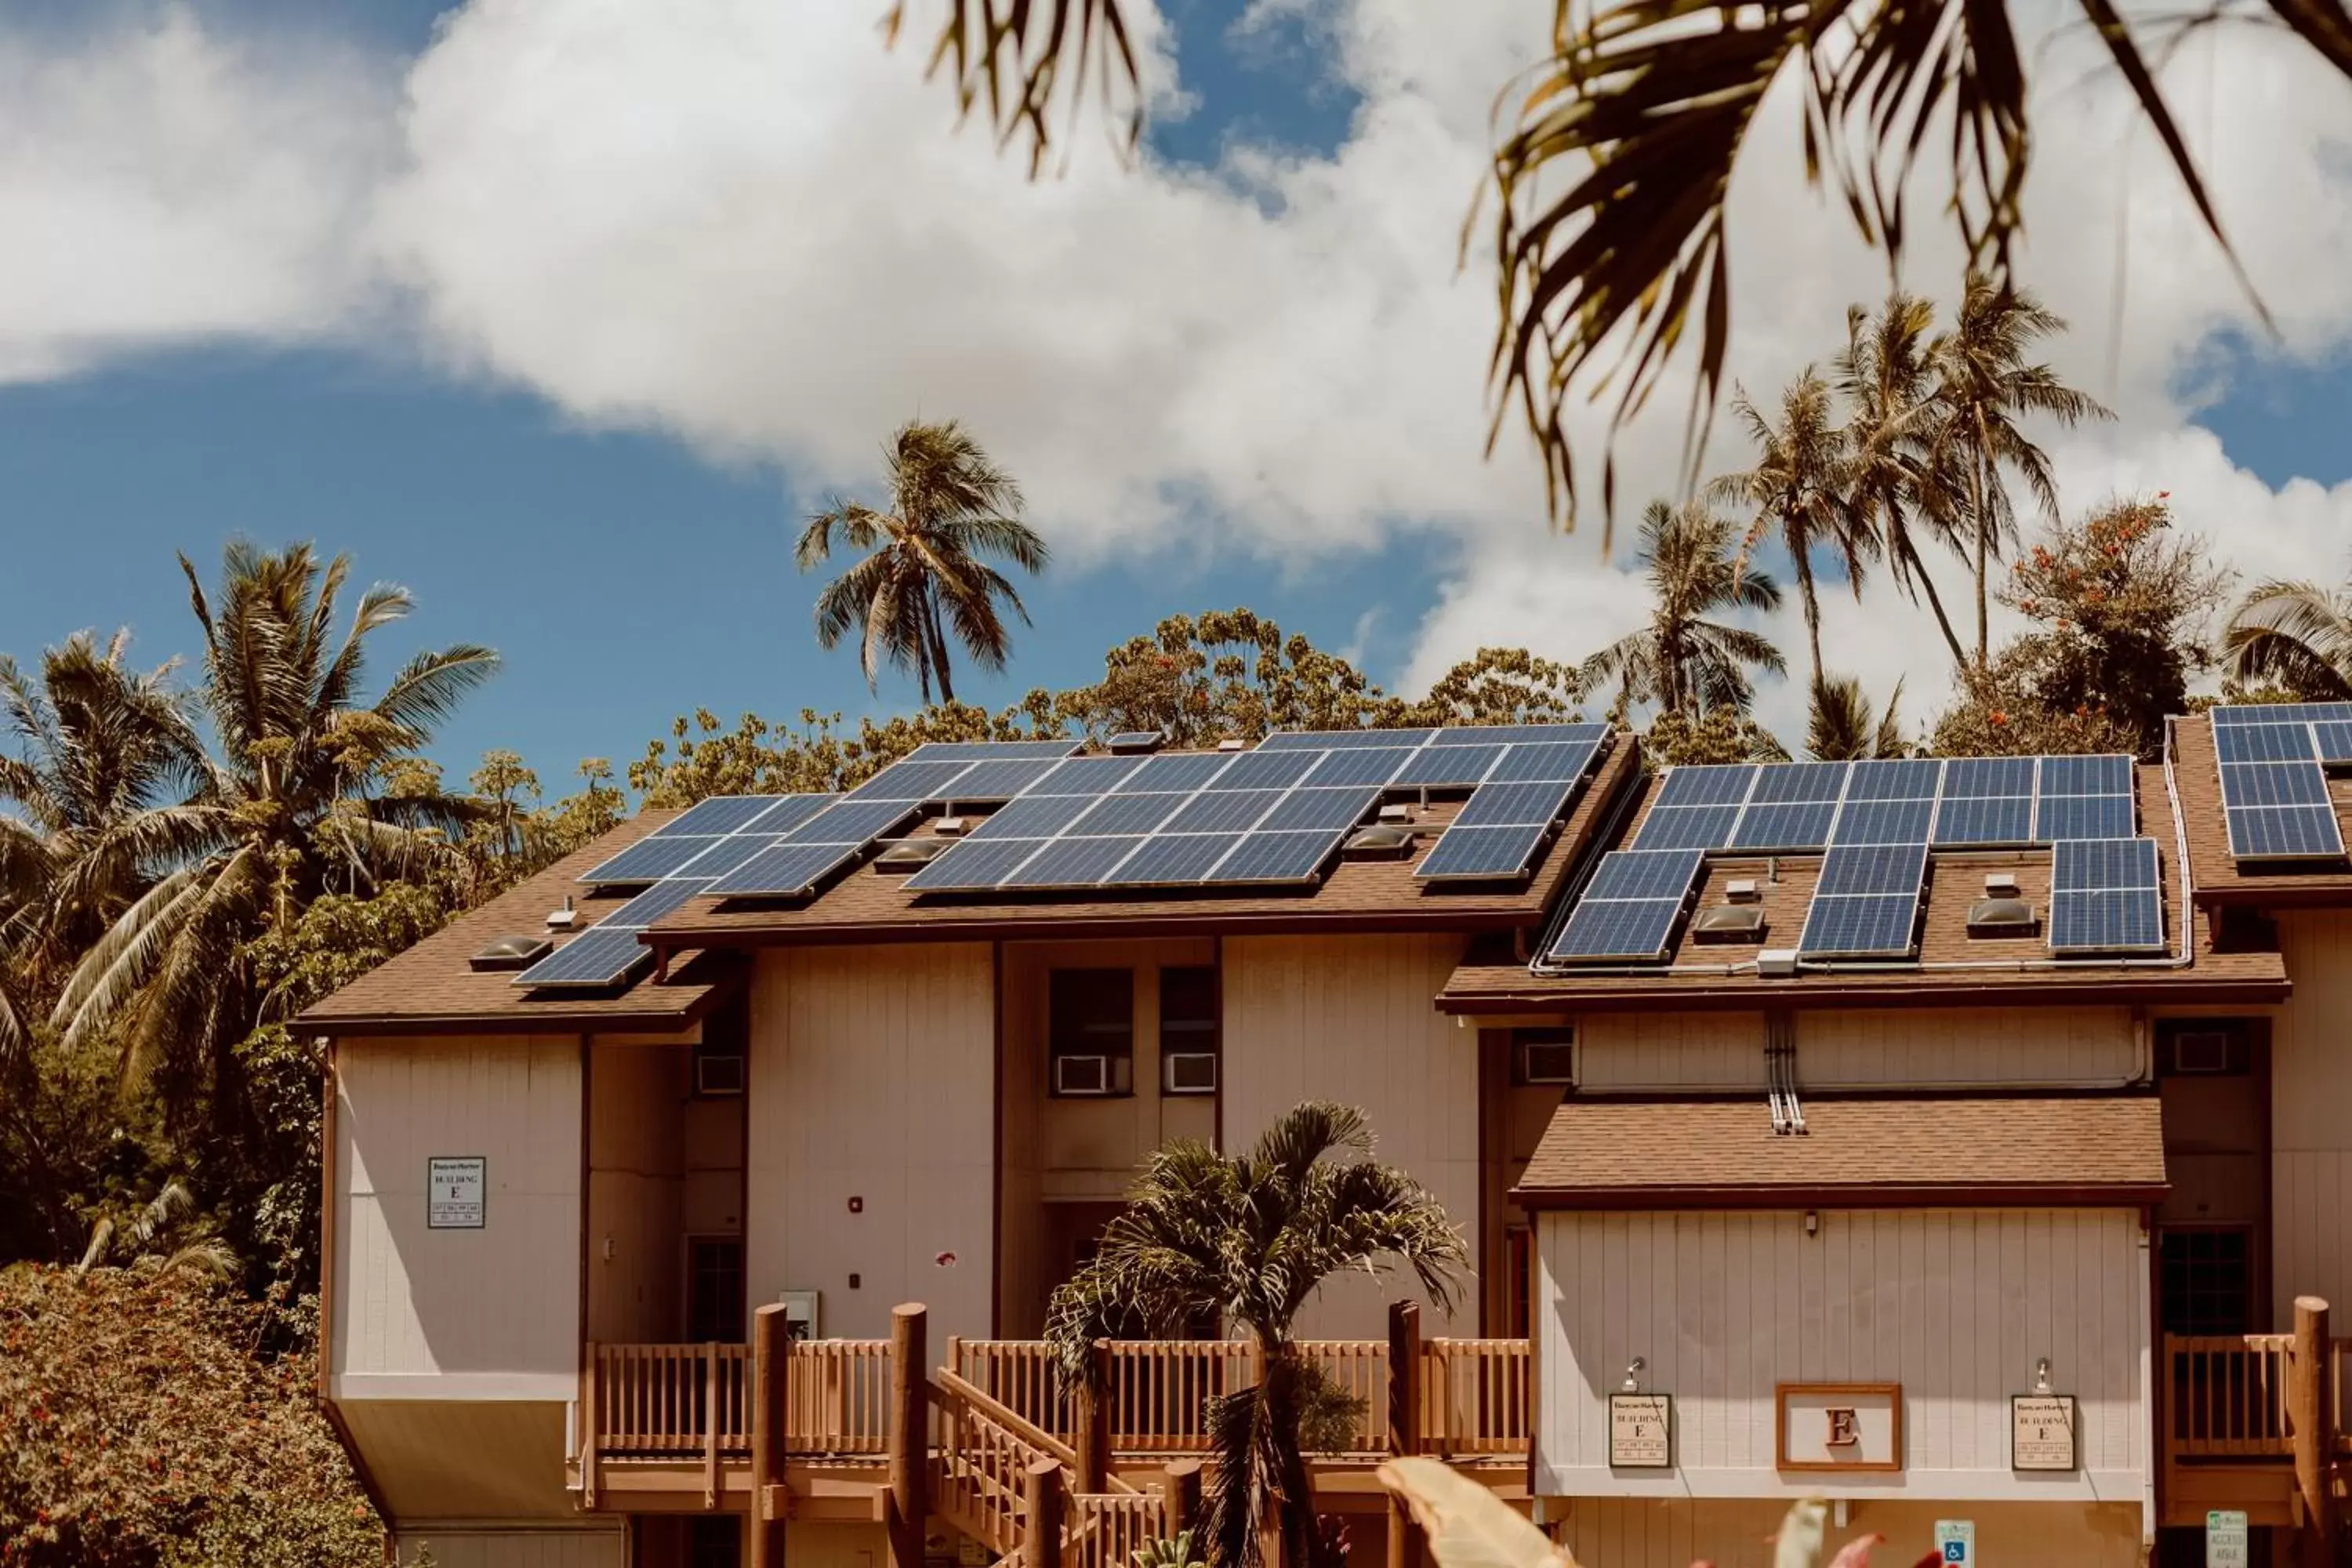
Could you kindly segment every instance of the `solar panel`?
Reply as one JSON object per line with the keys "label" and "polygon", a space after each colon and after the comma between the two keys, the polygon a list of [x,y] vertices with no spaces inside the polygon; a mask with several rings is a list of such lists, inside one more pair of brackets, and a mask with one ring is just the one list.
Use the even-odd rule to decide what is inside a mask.
{"label": "solar panel", "polygon": [[1663,957],[1702,864],[1702,854],[1695,849],[1670,851],[1618,851],[1603,856],[1591,881],[1547,952],[1548,960],[1577,962],[1608,961],[1650,963]]}
{"label": "solar panel", "polygon": [[719,844],[722,836],[656,835],[636,841],[583,875],[580,881],[601,886],[654,882],[684,868],[692,859]]}
{"label": "solar panel", "polygon": [[1117,787],[1154,759],[1142,756],[1108,756],[1070,759],[1057,764],[1025,794],[1032,795],[1101,795]]}
{"label": "solar panel", "polygon": [[1916,759],[1873,759],[1853,763],[1844,798],[1848,801],[1911,800],[1933,800],[1938,793],[1946,764],[1939,759],[1923,758]]}
{"label": "solar panel", "polygon": [[[661,835],[694,836],[724,834],[746,829],[760,819],[795,802],[817,802],[800,816],[802,820],[830,801],[830,796],[723,795],[706,798],[658,830]],[[787,831],[795,822],[783,822],[767,830],[776,832]]]}
{"label": "solar panel", "polygon": [[1942,789],[1943,799],[2033,796],[2038,759],[2031,756],[2014,757],[1953,758],[1945,763]]}
{"label": "solar panel", "polygon": [[1097,882],[1144,842],[1140,836],[1126,837],[1065,837],[1050,841],[1034,855],[1003,878],[1001,885],[1009,888],[1038,888],[1087,886]]}
{"label": "solar panel", "polygon": [[2277,762],[2315,760],[2318,753],[2309,723],[2241,724],[2214,731],[2217,758],[2222,763],[2251,762]]}
{"label": "solar panel", "polygon": [[1380,797],[1377,789],[1360,787],[1352,788],[1306,788],[1291,792],[1258,826],[1265,830],[1336,830],[1352,826],[1370,810]]}
{"label": "solar panel", "polygon": [[1045,840],[1020,839],[979,840],[975,838],[959,842],[907,879],[908,888],[929,891],[943,890],[973,891],[995,888],[1024,860],[1042,847]]}
{"label": "solar panel", "polygon": [[[1362,747],[1418,748],[1438,732],[1428,729],[1402,730],[1369,729],[1363,730],[1317,731],[1281,731],[1269,735],[1255,748],[1260,751],[1284,751],[1298,749],[1327,751]],[[1480,737],[1471,736],[1465,742],[1474,742]]]}
{"label": "solar panel", "polygon": [[1120,793],[1175,791],[1188,793],[1202,789],[1237,756],[1220,753],[1173,753],[1145,758],[1141,765],[1113,786]]}
{"label": "solar panel", "polygon": [[972,764],[951,782],[937,798],[974,803],[1008,799],[1022,794],[1058,764],[1043,759],[987,760]]}
{"label": "solar panel", "polygon": [[2332,806],[2301,805],[2294,806],[2229,808],[2224,814],[2231,853],[2235,858],[2259,859],[2341,859],[2346,852]]}
{"label": "solar panel", "polygon": [[1312,879],[1339,843],[1339,833],[1258,831],[1243,837],[1231,854],[1216,867],[1214,880],[1219,883],[1289,883]]}
{"label": "solar panel", "polygon": [[1815,898],[1871,894],[1916,893],[1924,877],[1927,852],[1924,844],[1833,847],[1824,857],[1814,891]]}
{"label": "solar panel", "polygon": [[728,836],[679,869],[677,876],[693,879],[709,879],[722,876],[740,866],[756,854],[785,841],[780,834],[745,833]]}
{"label": "solar panel", "polygon": [[793,897],[810,893],[822,879],[856,862],[863,854],[864,843],[799,843],[785,841],[761,851],[717,879],[708,890],[716,897]]}
{"label": "solar panel", "polygon": [[1512,745],[1487,777],[1489,783],[1509,783],[1537,781],[1578,781],[1588,772],[1599,751],[1598,742],[1588,742],[1564,744]]}
{"label": "solar panel", "polygon": [[2288,722],[2322,722],[2352,720],[2352,703],[2322,703],[2289,704],[2241,704],[2218,706],[2210,712],[2216,731],[2226,726]]}
{"label": "solar panel", "polygon": [[1843,793],[1851,764],[1844,763],[1801,763],[1761,767],[1755,788],[1750,796],[1751,805],[1799,802],[1836,802]]}
{"label": "solar panel", "polygon": [[1067,826],[1082,814],[1101,804],[1087,796],[1032,795],[1013,800],[982,820],[967,836],[970,839],[1034,838],[1050,836]]}
{"label": "solar panel", "polygon": [[1832,844],[1927,844],[1937,803],[1931,798],[1855,800],[1850,796],[1841,809],[1829,838]]}
{"label": "solar panel", "polygon": [[1833,799],[1771,803],[1751,802],[1741,816],[1727,846],[1735,850],[1789,852],[1817,850],[1825,844],[1838,807]]}
{"label": "solar panel", "polygon": [[656,883],[598,921],[595,930],[641,930],[708,891],[713,879],[701,878],[676,878]]}
{"label": "solar panel", "polygon": [[2062,952],[2161,949],[2164,942],[2158,846],[2151,838],[2061,841],[2054,845],[2048,941],[2051,951]]}
{"label": "solar panel", "polygon": [[1581,722],[1555,724],[1465,726],[1440,729],[1432,734],[1428,744],[1438,749],[1495,742],[1528,743],[1591,742],[1597,743],[1607,737],[1610,729],[1606,723]]}
{"label": "solar panel", "polygon": [[1458,880],[1497,880],[1522,873],[1549,831],[1548,824],[1463,826],[1456,824],[1445,832],[1415,869],[1415,879],[1426,881]]}
{"label": "solar panel", "polygon": [[2237,705],[2213,710],[2213,733],[2228,838],[2232,855],[2243,860],[2335,860],[2343,858],[2344,848],[2322,761],[2345,761],[2352,746],[2352,704]]}
{"label": "solar panel", "polygon": [[2323,761],[2332,764],[2352,762],[2352,718],[2314,722],[2313,731],[2319,753]]}
{"label": "solar panel", "polygon": [[1491,784],[1480,789],[1456,816],[1455,825],[1464,826],[1549,824],[1559,817],[1574,786],[1565,782],[1537,783]]}
{"label": "solar panel", "polygon": [[1034,740],[950,742],[928,742],[917,747],[906,760],[916,762],[964,762],[1034,758],[1050,759],[1070,757],[1084,746],[1083,740],[1042,739]]}
{"label": "solar panel", "polygon": [[2030,795],[1956,797],[1947,794],[1939,805],[1932,840],[1937,847],[1958,847],[2032,843],[2033,798]]}
{"label": "solar panel", "polygon": [[1291,752],[1269,753],[1245,753],[1231,758],[1227,765],[1207,783],[1206,787],[1213,791],[1249,789],[1280,789],[1296,785],[1318,761],[1313,752]]}
{"label": "solar panel", "polygon": [[1316,785],[1386,784],[1413,754],[1403,749],[1386,747],[1363,747],[1330,752],[1307,777],[1307,782]]}
{"label": "solar panel", "polygon": [[972,763],[963,761],[902,761],[887,767],[865,783],[847,792],[848,801],[902,801],[916,802],[944,797],[947,785],[967,771]]}
{"label": "solar panel", "polygon": [[1440,746],[1433,744],[1415,753],[1390,782],[1397,785],[1441,788],[1474,786],[1481,782],[1507,750],[1500,744]]}
{"label": "solar panel", "polygon": [[2053,795],[2045,793],[2040,801],[2036,817],[2035,838],[2043,842],[2073,838],[2102,838],[2129,837],[2137,830],[2134,805],[2131,796],[2097,795]]}
{"label": "solar panel", "polygon": [[1166,823],[1170,832],[1239,832],[1253,826],[1284,797],[1284,791],[1276,789],[1205,792],[1194,796]]}
{"label": "solar panel", "polygon": [[2306,763],[2276,763],[2258,762],[2221,765],[2220,773],[2225,806],[2259,805],[2324,805],[2330,801],[2325,773]]}
{"label": "solar panel", "polygon": [[1113,795],[1093,802],[1081,803],[1091,806],[1073,830],[1087,834],[1123,834],[1148,833],[1160,827],[1193,796],[1169,791],[1128,795]]}
{"label": "solar panel", "polygon": [[1707,805],[1738,805],[1746,800],[1761,769],[1752,764],[1717,765],[1677,765],[1667,772],[1656,803],[1657,809]]}
{"label": "solar panel", "polygon": [[844,800],[821,812],[785,836],[785,842],[800,844],[863,844],[913,817],[920,808],[915,801],[885,799],[864,801]]}
{"label": "solar panel", "polygon": [[1816,898],[1810,906],[1799,949],[1801,955],[1824,958],[1907,958],[1912,954],[1918,901],[1916,894],[1883,894],[1827,899]]}
{"label": "solar panel", "polygon": [[2046,755],[2039,759],[2039,792],[2043,798],[2053,796],[2130,795],[2132,788],[2132,758],[2116,754]]}
{"label": "solar panel", "polygon": [[1107,877],[1108,884],[1124,886],[1181,886],[1196,884],[1206,879],[1216,863],[1233,848],[1236,840],[1230,835],[1162,835],[1152,837]]}
{"label": "solar panel", "polygon": [[1728,805],[1654,808],[1644,819],[1633,847],[1646,850],[1698,848],[1714,849],[1726,845],[1739,817],[1741,807]]}
{"label": "solar panel", "polygon": [[638,941],[637,932],[598,926],[572,938],[549,955],[517,975],[512,984],[532,988],[604,988],[630,980],[653,963],[653,952]]}

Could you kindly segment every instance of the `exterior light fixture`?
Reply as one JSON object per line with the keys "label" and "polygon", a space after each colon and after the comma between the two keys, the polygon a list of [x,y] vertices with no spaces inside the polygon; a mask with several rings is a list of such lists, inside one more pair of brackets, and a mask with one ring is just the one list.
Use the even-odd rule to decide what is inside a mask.
{"label": "exterior light fixture", "polygon": [[1645,1367],[1645,1358],[1636,1355],[1628,1364],[1622,1385],[1622,1391],[1628,1394],[1640,1393],[1640,1381],[1639,1374]]}
{"label": "exterior light fixture", "polygon": [[2037,1395],[2047,1395],[2053,1392],[2050,1375],[2051,1363],[2047,1356],[2037,1359],[2033,1393]]}

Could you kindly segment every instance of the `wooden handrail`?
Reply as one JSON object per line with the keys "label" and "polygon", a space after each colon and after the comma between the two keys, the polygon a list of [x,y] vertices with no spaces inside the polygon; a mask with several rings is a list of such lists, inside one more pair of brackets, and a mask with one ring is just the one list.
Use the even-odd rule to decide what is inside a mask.
{"label": "wooden handrail", "polygon": [[2287,1418],[2288,1373],[2293,1335],[2183,1336],[2167,1334],[2164,1341],[2168,1380],[2164,1403],[2171,1450],[2179,1458],[2286,1458],[2291,1452]]}
{"label": "wooden handrail", "polygon": [[[751,1455],[753,1394],[750,1350],[745,1344],[591,1344],[583,1380],[582,1458],[587,1470],[604,1458],[700,1459],[707,1497],[716,1500],[719,1465]],[[785,1399],[787,1451],[795,1454],[882,1454],[888,1442],[889,1345],[884,1341],[823,1341],[796,1342],[789,1348]]]}
{"label": "wooden handrail", "polygon": [[1533,1430],[1532,1354],[1528,1341],[1496,1339],[1425,1340],[1423,1349],[1422,1442],[1426,1450],[1449,1455],[1520,1453],[1528,1448]]}

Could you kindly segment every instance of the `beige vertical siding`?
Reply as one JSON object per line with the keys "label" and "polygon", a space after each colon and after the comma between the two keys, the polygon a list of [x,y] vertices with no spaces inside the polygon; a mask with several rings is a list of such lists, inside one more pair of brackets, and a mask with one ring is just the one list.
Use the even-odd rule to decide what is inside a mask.
{"label": "beige vertical siding", "polygon": [[[1943,1498],[2035,1497],[2137,1503],[2143,1495],[2147,1426],[2144,1391],[2149,1332],[2147,1254],[2135,1213],[2111,1210],[1822,1212],[1819,1236],[1805,1236],[1801,1213],[1549,1215],[1538,1217],[1538,1491],[1557,1495],[1799,1496],[1822,1481],[1776,1474],[1775,1384],[1781,1382],[1897,1382],[1904,1384],[1906,1471],[1899,1477],[1840,1476],[1832,1490]],[[2079,1400],[2081,1475],[2017,1480],[2009,1464],[2009,1396],[2030,1389],[2036,1359],[2048,1357],[2054,1388]],[[1645,1358],[1644,1387],[1675,1396],[1675,1471],[1612,1471],[1607,1463],[1607,1399],[1634,1356]]]}
{"label": "beige vertical siding", "polygon": [[952,1332],[979,1337],[990,1331],[994,1183],[994,1037],[991,948],[982,943],[788,950],[761,955],[752,985],[748,1147],[747,1271],[751,1302],[767,1302],[784,1289],[819,1289],[827,1336],[886,1337],[895,1303],[927,1302],[935,1344]]}
{"label": "beige vertical siding", "polygon": [[[2140,1559],[2140,1515],[2136,1506],[2102,1504],[1974,1503],[1961,1515],[1935,1505],[1865,1500],[1850,1503],[1847,1525],[1827,1531],[1832,1549],[1865,1533],[1886,1537],[1871,1561],[1889,1564],[1916,1563],[1934,1552],[1937,1519],[1963,1516],[1975,1521],[1978,1561],[2008,1568],[2137,1568]],[[1777,1501],[1696,1501],[1685,1500],[1588,1499],[1570,1502],[1556,1537],[1579,1561],[1606,1568],[1685,1568],[1700,1559],[1722,1568],[1768,1568],[1773,1559],[1769,1539],[1777,1530],[1786,1505]]]}
{"label": "beige vertical siding", "polygon": [[[2126,1008],[1977,1008],[1800,1012],[1793,1016],[1801,1085],[1819,1089],[1968,1087],[1979,1085],[2112,1084],[2133,1080],[2147,1071],[2142,1042]],[[1758,1014],[1634,1014],[1594,1016],[1580,1023],[1579,1085],[1592,1091],[1648,1091],[1703,1089],[1762,1089],[1763,1018]]]}
{"label": "beige vertical siding", "polygon": [[[350,1041],[339,1052],[332,1369],[336,1394],[346,1398],[572,1398],[577,1362],[582,1166],[580,1047],[576,1037]],[[432,1156],[485,1156],[488,1224],[480,1230],[427,1229],[425,1220],[427,1163]]]}
{"label": "beige vertical siding", "polygon": [[394,1521],[567,1521],[578,1519],[576,1495],[564,1489],[567,1406],[555,1401],[394,1399],[341,1402],[339,1411]]}
{"label": "beige vertical siding", "polygon": [[2352,1309],[2352,1071],[2346,1039],[2352,1024],[2352,911],[2315,910],[2279,915],[2280,942],[2294,992],[2274,1016],[2272,1041],[2272,1104],[2273,1325],[2290,1326],[2294,1296],[2315,1293],[2334,1302],[2340,1316]]}
{"label": "beige vertical siding", "polygon": [[682,1268],[681,1204],[685,1168],[683,1105],[689,1050],[677,1046],[617,1046],[597,1042],[593,1050],[590,1093],[590,1193],[587,1276],[589,1338],[599,1342],[658,1342],[674,1340],[681,1334]]}
{"label": "beige vertical siding", "polygon": [[[1478,1035],[1435,1012],[1433,1003],[1461,956],[1462,940],[1453,935],[1231,938],[1223,943],[1224,1148],[1244,1150],[1281,1113],[1307,1098],[1335,1099],[1363,1108],[1376,1131],[1380,1158],[1407,1169],[1435,1193],[1466,1237],[1475,1238],[1479,1218]],[[1413,1293],[1401,1281],[1352,1279],[1333,1282],[1302,1315],[1301,1332],[1309,1336],[1378,1337],[1385,1332],[1384,1301]],[[1477,1290],[1468,1287],[1457,1318],[1424,1317],[1428,1334],[1476,1332]]]}
{"label": "beige vertical siding", "polygon": [[423,1549],[429,1548],[436,1568],[623,1568],[627,1557],[625,1533],[619,1528],[522,1531],[492,1531],[459,1524],[445,1528],[422,1525],[402,1529],[396,1535],[403,1563],[414,1561]]}

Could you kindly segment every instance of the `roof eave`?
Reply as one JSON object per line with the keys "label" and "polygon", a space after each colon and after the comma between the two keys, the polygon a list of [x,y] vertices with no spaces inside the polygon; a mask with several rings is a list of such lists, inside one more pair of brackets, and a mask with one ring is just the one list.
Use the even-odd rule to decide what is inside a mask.
{"label": "roof eave", "polygon": [[1566,987],[1467,995],[1441,994],[1437,1010],[1453,1016],[1509,1015],[1563,1010],[1599,1013],[1669,1008],[1681,1011],[1812,1010],[1839,1007],[1959,1007],[2141,1003],[2157,996],[2179,1005],[2273,1005],[2287,1000],[2293,987],[2283,973],[2272,979],[2173,980],[2152,984],[2145,973],[2076,984],[2022,981],[2000,984],[1784,987],[1659,986],[1587,991]]}
{"label": "roof eave", "polygon": [[1639,1211],[2044,1207],[2138,1207],[2161,1202],[2170,1190],[2168,1182],[2105,1184],[1752,1184],[1709,1186],[1613,1186],[1562,1188],[1512,1188],[1509,1199],[1528,1210],[1601,1212]]}

